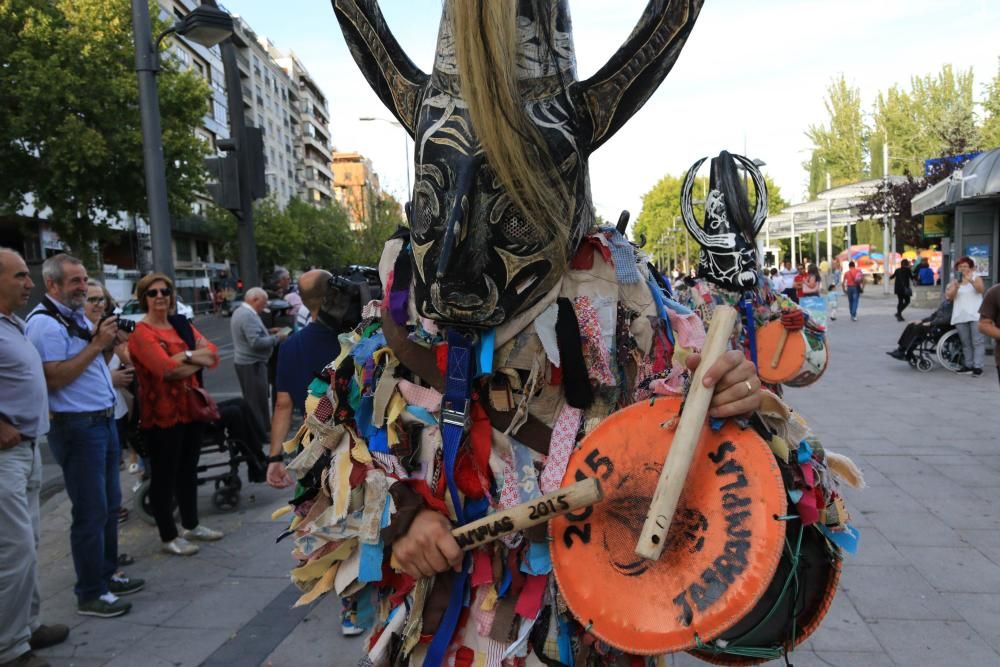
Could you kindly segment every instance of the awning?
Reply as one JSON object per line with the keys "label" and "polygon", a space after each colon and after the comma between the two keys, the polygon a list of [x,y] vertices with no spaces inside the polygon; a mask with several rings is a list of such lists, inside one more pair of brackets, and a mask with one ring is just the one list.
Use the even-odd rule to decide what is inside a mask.
{"label": "awning", "polygon": [[911,201],[911,215],[917,215],[922,214],[945,204],[947,196],[949,182],[947,179],[938,183],[913,197]]}
{"label": "awning", "polygon": [[929,188],[911,199],[911,211],[912,215],[949,210],[956,205],[980,199],[989,199],[1000,198],[1000,147],[979,155],[954,172],[949,178]]}

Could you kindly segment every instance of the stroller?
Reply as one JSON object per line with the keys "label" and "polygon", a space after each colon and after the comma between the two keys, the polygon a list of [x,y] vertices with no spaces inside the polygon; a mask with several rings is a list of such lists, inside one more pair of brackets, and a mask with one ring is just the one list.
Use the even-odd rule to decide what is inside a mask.
{"label": "stroller", "polygon": [[[266,437],[248,405],[241,397],[219,402],[220,420],[206,425],[204,432],[198,469],[198,484],[214,483],[213,506],[220,511],[233,511],[239,506],[242,484],[239,469],[241,464],[246,464],[248,482],[259,483],[265,481],[267,464],[263,447]],[[146,472],[135,488],[134,503],[143,522],[153,525],[155,521],[149,499],[150,477]],[[136,428],[129,433],[129,442],[142,457],[146,457],[141,430]]]}

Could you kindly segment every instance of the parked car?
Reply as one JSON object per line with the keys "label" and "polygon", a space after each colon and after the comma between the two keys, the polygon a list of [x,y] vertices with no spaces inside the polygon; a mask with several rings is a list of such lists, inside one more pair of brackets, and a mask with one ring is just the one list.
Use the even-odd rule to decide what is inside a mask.
{"label": "parked car", "polygon": [[[294,320],[288,313],[291,306],[286,300],[279,298],[270,298],[265,312],[261,314],[261,319],[267,327],[290,327],[294,325]],[[223,302],[220,310],[220,314],[226,317],[231,317],[234,311],[242,305],[243,301],[243,294],[234,297]]]}
{"label": "parked car", "polygon": [[[124,319],[130,320],[136,322],[142,320],[145,314],[140,307],[139,301],[135,299],[131,299],[118,309],[116,313]],[[186,304],[177,296],[176,301],[177,312],[185,316],[188,320],[192,320],[194,316],[194,312],[192,307]]]}

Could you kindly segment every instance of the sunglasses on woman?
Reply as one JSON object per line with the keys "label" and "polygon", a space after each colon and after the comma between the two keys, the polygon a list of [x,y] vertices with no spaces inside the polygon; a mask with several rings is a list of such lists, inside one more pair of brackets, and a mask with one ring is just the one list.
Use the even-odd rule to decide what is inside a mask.
{"label": "sunglasses on woman", "polygon": [[106,301],[105,297],[87,297],[87,303],[94,304],[105,303]]}
{"label": "sunglasses on woman", "polygon": [[148,289],[145,294],[147,297],[151,297],[155,298],[159,296],[165,297],[169,297],[172,293],[172,289],[168,287],[163,288],[156,288]]}

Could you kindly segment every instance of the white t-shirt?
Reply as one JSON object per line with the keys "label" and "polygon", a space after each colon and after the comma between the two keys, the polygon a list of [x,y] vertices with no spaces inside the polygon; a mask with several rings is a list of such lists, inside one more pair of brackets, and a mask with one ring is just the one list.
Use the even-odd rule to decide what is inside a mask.
{"label": "white t-shirt", "polygon": [[781,290],[787,290],[794,287],[794,280],[798,272],[795,268],[781,268],[779,271],[779,276],[781,279]]}
{"label": "white t-shirt", "polygon": [[980,320],[979,309],[983,300],[983,295],[979,293],[971,282],[965,281],[959,286],[956,296],[952,313],[951,324],[955,324],[976,321]]}

